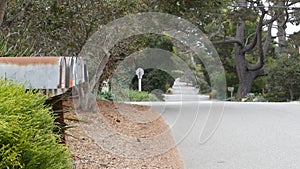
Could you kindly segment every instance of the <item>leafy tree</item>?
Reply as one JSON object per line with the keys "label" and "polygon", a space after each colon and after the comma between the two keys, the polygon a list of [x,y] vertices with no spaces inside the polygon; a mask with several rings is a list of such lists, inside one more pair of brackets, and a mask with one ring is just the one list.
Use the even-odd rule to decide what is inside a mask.
{"label": "leafy tree", "polygon": [[[264,69],[269,48],[270,48],[273,38],[271,34],[271,30],[273,26],[274,21],[279,20],[282,18],[288,18],[292,12],[293,16],[297,16],[296,10],[285,12],[291,6],[298,2],[296,1],[284,1],[283,3],[275,1],[270,2],[266,5],[261,0],[257,1],[247,0],[240,0],[236,1],[225,1],[221,2],[215,1],[206,2],[192,1],[176,1],[175,5],[169,4],[166,10],[170,12],[187,18],[194,23],[198,24],[200,28],[212,38],[214,44],[217,45],[234,44],[233,51],[236,72],[239,81],[237,97],[240,98],[246,95],[251,89],[254,80],[258,77],[266,75]],[[231,56],[232,52],[226,51],[227,56],[221,57],[223,61],[227,61],[226,57]],[[211,6],[210,11],[204,9],[198,10],[205,5]],[[225,67],[231,69],[230,58],[229,62],[225,62]],[[212,7],[212,4],[216,4],[217,8]],[[289,20],[285,20],[284,24],[291,21]],[[200,14],[204,14],[210,18],[207,18]],[[231,47],[225,46],[229,51]],[[279,4],[281,8],[277,8]],[[222,51],[220,47],[218,51]]]}
{"label": "leafy tree", "polygon": [[300,98],[300,60],[298,51],[298,47],[293,44],[290,43],[293,41],[289,41],[291,42],[287,44],[291,44],[291,45],[287,47],[289,53],[285,55],[282,55],[271,67],[268,71],[267,84],[268,99],[271,101],[281,101],[296,100]]}
{"label": "leafy tree", "polygon": [[279,59],[276,63],[270,70],[267,83],[268,95],[268,99],[271,101],[283,101],[299,99],[300,97],[300,87],[299,89],[300,83],[300,61],[299,57],[295,57],[287,58],[289,57],[284,57]]}
{"label": "leafy tree", "polygon": [[[210,1],[196,0],[159,0],[148,1],[136,0],[132,1],[126,0],[122,1],[118,0],[102,1],[85,1],[81,0],[65,1],[54,0],[50,1],[26,0],[0,0],[0,27],[1,35],[5,40],[4,42],[2,56],[10,55],[77,55],[81,50],[86,41],[98,28],[115,19],[131,13],[146,12],[152,11],[170,13],[184,18],[190,21],[196,25],[213,40],[216,45],[220,45],[219,50],[222,54],[221,58],[225,65],[226,70],[232,74],[235,70],[239,81],[238,90],[238,98],[243,97],[246,93],[250,92],[253,82],[257,77],[265,75],[264,69],[268,50],[272,42],[271,29],[275,20],[279,23],[278,30],[284,31],[278,34],[279,39],[279,45],[286,43],[285,38],[284,29],[287,22],[299,24],[299,9],[286,10],[297,2],[297,0],[270,0],[265,3],[261,0],[239,0],[235,1],[229,0],[214,0]],[[138,40],[134,37],[124,40],[114,48],[107,60],[99,69],[103,72],[102,80],[111,76],[114,69],[114,65],[144,44],[144,40]],[[97,84],[93,82],[91,86],[93,89]],[[276,6],[282,6],[288,8],[279,8]],[[131,52],[123,52],[128,49]],[[264,7],[267,2],[268,8]],[[141,43],[131,43],[135,41]],[[232,55],[233,59],[228,59]],[[252,57],[251,61],[248,57]]]}
{"label": "leafy tree", "polygon": [[279,16],[277,20],[277,25],[276,25],[278,41],[279,53],[282,54],[287,53],[286,49],[287,45],[287,40],[288,36],[286,32],[287,27],[287,23],[290,23],[294,25],[298,25],[300,21],[300,14],[299,9],[294,8],[293,5],[294,5],[300,2],[296,0],[271,0],[270,2],[274,3],[278,9],[274,12]]}
{"label": "leafy tree", "polygon": [[[22,20],[28,12],[28,11],[31,7],[32,3],[24,4],[22,7],[21,2],[14,1],[2,0],[0,2],[0,39],[1,37],[0,44],[0,56],[21,56],[32,55],[33,53],[33,46],[32,44],[27,42],[29,40],[28,31],[27,27],[20,29],[20,25],[19,24],[18,29],[11,30],[13,24]],[[13,4],[17,7],[11,7],[12,3]],[[25,44],[30,44],[28,45],[23,45]]]}
{"label": "leafy tree", "polygon": [[[149,10],[148,9],[148,4],[140,0],[128,1],[111,0],[109,1],[87,1],[81,0],[65,1],[53,0],[49,1],[29,0],[1,0],[1,6],[0,20],[3,19],[2,24],[0,21],[0,30],[5,35],[12,34],[9,42],[13,44],[17,41],[21,34],[27,30],[26,38],[26,42],[20,44],[24,47],[29,48],[33,45],[33,50],[31,55],[40,55],[47,56],[51,55],[70,56],[75,56],[79,53],[89,37],[103,25],[115,19],[130,13],[135,13]],[[27,43],[29,41],[32,43]]]}
{"label": "leafy tree", "polygon": [[[253,5],[260,6],[257,8],[253,8],[249,7],[249,2],[245,0],[240,0],[237,7],[230,13],[234,16],[232,22],[237,24],[235,36],[233,37],[228,37],[224,36],[223,40],[214,42],[217,44],[223,44],[234,43],[234,56],[236,65],[236,69],[239,80],[239,84],[238,88],[237,97],[240,98],[246,95],[250,91],[253,82],[257,77],[265,75],[264,71],[265,57],[270,44],[272,40],[271,33],[272,23],[276,20],[278,16],[271,14],[271,19],[266,19],[266,16],[269,15],[267,10],[263,6],[261,2],[259,1],[252,2]],[[257,59],[256,63],[252,63],[247,60],[247,54],[255,49],[257,47],[256,59]],[[247,31],[247,24],[252,23],[256,23],[254,31],[249,34]],[[263,35],[263,26],[267,26],[268,30],[265,38]]]}

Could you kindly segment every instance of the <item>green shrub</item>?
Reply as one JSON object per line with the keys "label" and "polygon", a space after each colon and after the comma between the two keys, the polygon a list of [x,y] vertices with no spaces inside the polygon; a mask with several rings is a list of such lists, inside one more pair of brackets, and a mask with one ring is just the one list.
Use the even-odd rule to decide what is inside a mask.
{"label": "green shrub", "polygon": [[248,93],[243,99],[242,97],[242,101],[245,102],[267,102],[267,99],[259,93],[259,94],[252,93]]}
{"label": "green shrub", "polygon": [[156,95],[151,93],[145,92],[140,92],[135,90],[129,89],[125,89],[118,92],[119,93],[114,93],[115,98],[114,101],[131,102],[148,101],[159,101],[159,99],[155,96]]}
{"label": "green shrub", "polygon": [[300,57],[296,54],[289,56],[283,56],[279,59],[276,62],[269,70],[267,80],[267,98],[269,101],[276,102],[281,102],[297,100],[300,98]]}
{"label": "green shrub", "polygon": [[222,100],[226,98],[226,79],[225,75],[221,74],[223,73],[216,72],[212,74],[210,78],[210,82],[212,87],[211,96],[211,98],[216,98],[214,99]]}
{"label": "green shrub", "polygon": [[25,92],[25,86],[16,84],[14,82],[5,80],[0,80],[0,168],[8,168],[12,169],[16,168],[35,169],[55,169],[70,168],[71,163],[70,159],[70,155],[65,145],[59,144],[60,138],[52,132],[55,127],[54,118],[49,108],[44,105],[47,98],[34,93],[31,91]]}
{"label": "green shrub", "polygon": [[97,99],[104,100],[110,100],[110,101],[114,100],[114,94],[113,96],[112,92],[108,91],[109,92],[99,92],[97,96]]}
{"label": "green shrub", "polygon": [[202,94],[206,94],[212,91],[211,90],[211,89],[207,82],[203,79],[198,79],[198,82],[197,82],[199,85],[199,93]]}

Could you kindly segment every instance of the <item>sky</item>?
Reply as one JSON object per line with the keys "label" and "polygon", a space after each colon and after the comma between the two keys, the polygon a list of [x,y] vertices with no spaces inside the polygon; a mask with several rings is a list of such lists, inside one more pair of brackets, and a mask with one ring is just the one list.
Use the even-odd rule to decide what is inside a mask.
{"label": "sky", "polygon": [[[296,32],[299,32],[300,30],[300,25],[297,26],[289,23],[287,23],[287,27],[286,31],[287,35],[290,35]],[[272,36],[276,36],[277,30],[277,28],[274,28],[272,31]]]}
{"label": "sky", "polygon": [[300,25],[296,26],[297,25],[293,25],[289,23],[287,25],[287,30],[286,28],[287,32],[288,35],[295,33],[293,32],[299,32],[300,30]]}
{"label": "sky", "polygon": [[[287,23],[287,30],[286,28],[287,35],[290,35],[296,32],[299,32],[300,30],[300,25],[296,26],[298,25],[294,25],[290,23]],[[299,8],[300,11],[300,2],[298,3],[297,3],[290,7],[294,7]],[[272,35],[276,35],[277,30],[275,29],[273,29],[272,34]]]}

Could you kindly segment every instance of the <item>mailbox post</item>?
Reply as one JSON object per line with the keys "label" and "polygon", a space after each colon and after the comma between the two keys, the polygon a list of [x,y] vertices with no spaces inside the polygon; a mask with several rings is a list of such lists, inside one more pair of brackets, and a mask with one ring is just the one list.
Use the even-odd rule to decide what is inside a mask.
{"label": "mailbox post", "polygon": [[234,87],[228,87],[227,89],[230,93],[231,91],[231,99],[233,96]]}
{"label": "mailbox post", "polygon": [[141,79],[142,81],[142,77],[144,74],[144,70],[142,68],[138,68],[136,71],[136,74],[138,78],[138,90],[141,91],[142,91],[142,84]]}

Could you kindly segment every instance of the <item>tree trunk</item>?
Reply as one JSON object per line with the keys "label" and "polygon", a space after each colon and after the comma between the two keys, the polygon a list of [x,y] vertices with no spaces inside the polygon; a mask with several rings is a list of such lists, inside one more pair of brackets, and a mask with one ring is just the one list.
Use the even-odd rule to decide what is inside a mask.
{"label": "tree trunk", "polygon": [[[266,60],[265,57],[270,44],[272,41],[271,29],[272,30],[273,23],[281,14],[274,15],[269,19],[265,18],[268,12],[268,11],[260,7],[260,14],[257,24],[256,22],[256,27],[255,36],[249,44],[245,37],[246,23],[247,17],[243,15],[239,16],[236,29],[236,34],[234,38],[227,38],[227,40],[220,41],[213,44],[218,44],[235,43],[235,48],[234,48],[236,68],[238,76],[239,81],[239,85],[237,94],[237,98],[240,99],[244,96],[251,91],[251,87],[253,82],[257,77],[265,75],[264,70],[264,65]],[[257,55],[257,63],[251,63],[246,60],[246,53],[257,49],[258,50]],[[242,8],[247,8],[249,1],[247,0],[238,0],[238,6]],[[263,36],[263,27],[267,26],[266,36]],[[259,6],[262,6],[261,1],[251,1]]]}
{"label": "tree trunk", "polygon": [[240,99],[245,96],[245,95],[251,91],[251,87],[254,79],[255,79],[254,72],[256,71],[249,71],[247,68],[247,62],[245,58],[245,54],[243,53],[242,52],[242,48],[238,45],[236,45],[235,50],[236,69],[237,71],[239,82],[239,84],[237,94],[237,98]]}
{"label": "tree trunk", "polygon": [[76,109],[76,110],[84,112],[96,112],[97,108],[95,107],[97,106],[96,101],[96,97],[91,91],[89,83],[82,83],[84,84],[79,84],[79,85],[75,87],[75,90],[73,94],[78,96],[78,98],[75,103]]}
{"label": "tree trunk", "polygon": [[247,62],[246,58],[245,53],[242,52],[242,48],[238,45],[236,45],[235,50],[236,69],[237,71],[239,82],[239,84],[237,94],[237,98],[240,99],[244,97],[247,93],[251,92],[252,83],[257,77],[265,75],[263,67],[259,69],[255,70],[249,70],[247,67],[248,62]]}
{"label": "tree trunk", "polygon": [[[240,99],[246,95],[251,89],[251,87],[253,80],[251,73],[248,71],[247,70],[247,63],[245,55],[245,52],[243,52],[244,44],[235,44],[235,49],[234,47],[235,53],[236,68],[237,72],[239,81],[239,85],[237,94],[237,98]],[[239,18],[239,22],[237,26],[236,35],[236,39],[243,43],[245,39],[245,32],[246,26],[245,21],[243,18]],[[246,0],[240,0],[239,5],[242,6],[247,6],[247,4]]]}
{"label": "tree trunk", "polygon": [[[287,20],[286,19],[286,15],[280,15],[282,16],[278,17],[277,22],[277,32],[278,30],[277,34],[278,40],[279,53],[281,54],[286,53],[286,24]],[[283,6],[285,5],[283,1],[278,1],[278,6]],[[286,12],[282,10],[283,11],[279,11],[279,12],[284,13]]]}
{"label": "tree trunk", "polygon": [[237,93],[237,98],[241,99],[243,97],[248,94],[251,90],[252,84],[254,80],[254,78],[251,72],[244,71],[242,76],[239,77],[239,85]]}
{"label": "tree trunk", "polygon": [[294,93],[292,89],[292,87],[288,87],[290,88],[287,90],[289,90],[290,100],[293,101],[294,99]]}
{"label": "tree trunk", "polygon": [[[239,80],[239,85],[237,93],[237,98],[240,99],[244,96],[251,91],[252,84],[255,79],[259,76],[264,75],[264,70],[263,66],[265,61],[264,57],[271,41],[271,30],[272,24],[268,25],[267,37],[264,44],[262,44],[262,35],[263,19],[265,15],[264,11],[261,16],[259,22],[257,23],[256,36],[251,44],[244,44],[245,40],[245,36],[246,24],[245,20],[241,17],[239,18],[239,22],[237,26],[236,35],[236,39],[243,44],[235,44],[235,54],[236,68]],[[257,46],[259,51],[258,52],[258,60],[256,64],[249,63],[246,59],[246,52],[254,49],[255,46]],[[240,0],[239,3],[240,6],[247,6],[247,0]]]}

